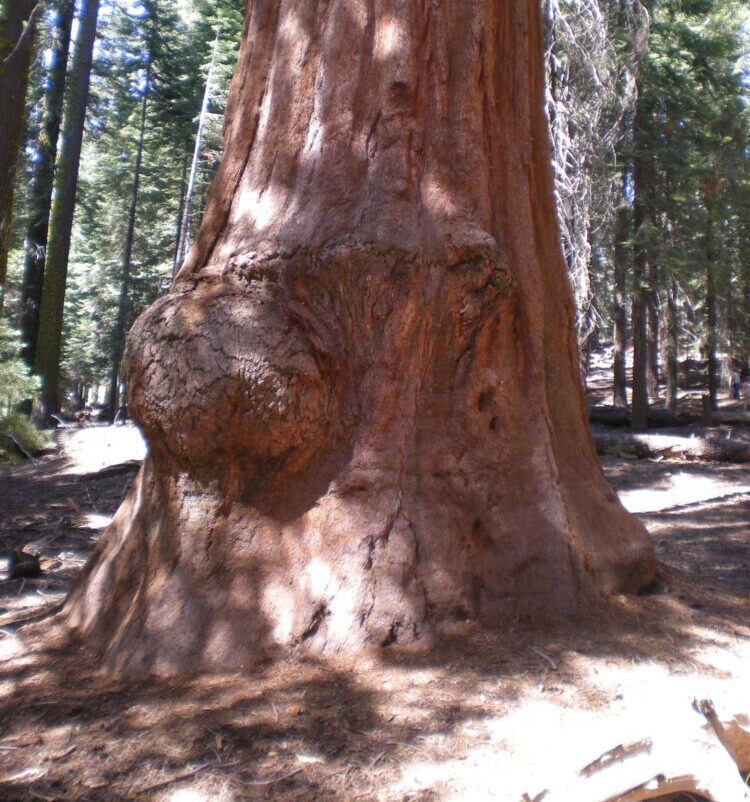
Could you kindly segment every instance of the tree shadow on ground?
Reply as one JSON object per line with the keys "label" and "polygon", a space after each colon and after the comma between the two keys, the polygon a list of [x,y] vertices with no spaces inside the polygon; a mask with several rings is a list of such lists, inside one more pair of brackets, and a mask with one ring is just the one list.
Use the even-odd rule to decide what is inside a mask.
{"label": "tree shadow on ground", "polygon": [[[429,799],[441,798],[439,789],[398,790],[401,777],[416,758],[442,763],[465,757],[482,742],[484,725],[517,709],[531,693],[592,711],[611,702],[581,674],[581,661],[662,664],[671,672],[693,671],[709,677],[719,671],[704,654],[724,646],[729,638],[750,640],[748,499],[735,499],[650,514],[645,519],[653,533],[662,565],[660,582],[650,595],[618,599],[571,622],[510,621],[489,629],[457,621],[452,632],[422,650],[381,649],[366,655],[320,661],[302,657],[257,666],[243,675],[122,681],[100,673],[98,654],[66,641],[54,620],[21,629],[5,628],[0,640],[0,720],[0,799],[176,800],[179,789],[194,789],[196,800]],[[49,488],[62,496],[72,488],[62,483]]]}
{"label": "tree shadow on ground", "polygon": [[[419,653],[387,649],[362,659],[319,661],[300,659],[261,666],[245,675],[123,683],[95,672],[98,657],[81,647],[51,646],[40,631],[26,633],[37,647],[25,652],[25,662],[0,664],[0,715],[4,769],[0,796],[7,800],[33,798],[79,800],[163,799],[186,783],[197,783],[208,799],[221,799],[222,790],[239,799],[327,799],[376,798],[383,784],[397,781],[401,765],[427,753],[435,761],[461,759],[472,748],[471,735],[484,720],[509,712],[534,687],[553,695],[572,692],[578,704],[590,709],[608,702],[579,679],[580,658],[619,658],[634,663],[659,661],[696,668],[696,651],[703,641],[688,624],[693,610],[655,597],[633,601],[587,620],[543,627],[522,623],[491,631],[467,625],[464,631]],[[430,794],[395,798],[438,799]]]}
{"label": "tree shadow on ground", "polygon": [[[705,485],[725,483],[728,487],[733,484],[742,485],[750,483],[750,466],[739,464],[675,461],[635,460],[604,458],[605,472],[608,479],[618,491],[668,489],[674,487],[674,476],[678,475],[696,483],[702,480]],[[668,509],[675,509],[671,504]]]}
{"label": "tree shadow on ground", "polygon": [[722,630],[733,631],[738,627],[746,628],[750,622],[750,495],[744,495],[675,508],[643,517],[654,539],[657,555],[671,571],[673,578],[672,592],[676,599],[692,610],[702,612],[706,623]]}

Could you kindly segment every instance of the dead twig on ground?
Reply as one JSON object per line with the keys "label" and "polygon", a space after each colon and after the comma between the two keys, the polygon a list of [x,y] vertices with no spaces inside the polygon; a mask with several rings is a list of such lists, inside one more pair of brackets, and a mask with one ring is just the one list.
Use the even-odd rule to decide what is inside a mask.
{"label": "dead twig on ground", "polygon": [[580,770],[579,775],[587,777],[596,772],[630,756],[644,752],[650,752],[653,744],[650,738],[647,738],[634,743],[623,745],[621,744],[606,752]]}
{"label": "dead twig on ground", "polygon": [[166,780],[138,789],[136,793],[140,795],[160,790],[181,781],[191,778],[208,769],[222,769],[231,768],[239,765],[240,761],[236,760],[228,763],[206,763],[189,771],[184,772]]}
{"label": "dead twig on ground", "polygon": [[549,664],[552,670],[557,671],[558,669],[556,662],[548,655],[541,650],[534,646],[530,646],[529,649],[531,651],[535,654],[540,657]]}
{"label": "dead twig on ground", "polygon": [[266,786],[278,783],[291,778],[302,772],[303,768],[298,768],[290,772],[276,777],[263,780],[239,780],[240,783],[244,785],[256,787],[261,786]]}
{"label": "dead twig on ground", "polygon": [[9,438],[24,456],[25,456],[33,463],[31,464],[36,464],[36,461],[32,455],[22,446],[14,435],[10,434],[8,436]]}

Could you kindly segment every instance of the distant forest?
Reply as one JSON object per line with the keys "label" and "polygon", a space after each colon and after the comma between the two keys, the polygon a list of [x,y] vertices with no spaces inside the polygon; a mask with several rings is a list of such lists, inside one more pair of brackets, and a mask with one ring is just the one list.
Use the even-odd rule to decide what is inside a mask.
{"label": "distant forest", "polygon": [[[0,403],[6,411],[43,389],[46,408],[54,412],[102,404],[113,418],[121,404],[120,364],[125,334],[137,316],[168,287],[195,234],[222,150],[222,121],[242,34],[242,0],[49,0],[37,4],[5,0],[0,23],[0,81],[23,98],[19,147],[2,176],[0,258]],[[577,309],[577,325],[584,377],[591,352],[612,345],[614,405],[646,406],[660,395],[669,408],[678,404],[679,360],[699,360],[713,402],[731,367],[746,373],[750,364],[750,15],[743,0],[543,0],[546,44],[547,103],[562,241]],[[5,152],[12,150],[12,136],[3,133]]]}

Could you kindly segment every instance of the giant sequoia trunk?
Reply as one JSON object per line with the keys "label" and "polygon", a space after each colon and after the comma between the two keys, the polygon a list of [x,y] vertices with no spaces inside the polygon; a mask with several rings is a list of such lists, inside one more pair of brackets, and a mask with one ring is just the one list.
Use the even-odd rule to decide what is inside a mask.
{"label": "giant sequoia trunk", "polygon": [[125,354],[130,409],[148,437],[151,455],[67,604],[70,624],[105,650],[108,665],[127,670],[227,669],[288,648],[319,653],[425,639],[445,620],[501,621],[515,615],[565,616],[611,592],[637,591],[653,579],[653,550],[644,528],[624,510],[602,475],[589,431],[579,375],[572,302],[558,240],[543,93],[539,16],[536,0],[371,1],[254,0],[249,6],[243,47],[227,113],[225,154],[194,246],[168,294],[138,319]]}

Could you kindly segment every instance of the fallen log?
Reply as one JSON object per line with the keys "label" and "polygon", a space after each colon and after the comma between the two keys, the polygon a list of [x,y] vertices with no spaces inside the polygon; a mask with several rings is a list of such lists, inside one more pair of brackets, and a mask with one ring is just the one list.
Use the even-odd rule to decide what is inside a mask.
{"label": "fallen log", "polygon": [[[704,716],[719,740],[737,765],[740,775],[747,785],[750,778],[750,732],[743,728],[738,715],[728,724],[721,723],[712,700],[695,700],[694,708]],[[743,715],[741,720],[747,723],[747,716]]]}
{"label": "fallen log", "polygon": [[100,479],[107,478],[139,470],[142,464],[142,460],[138,459],[129,459],[113,465],[109,465],[84,475],[90,479]]}
{"label": "fallen log", "polygon": [[[648,428],[682,428],[703,423],[703,415],[686,411],[674,412],[667,409],[650,409],[648,413]],[[600,424],[615,427],[630,427],[632,420],[631,412],[628,408],[609,406],[591,406],[589,410],[589,419],[591,424]],[[750,426],[750,416],[741,411],[723,411],[712,413],[712,425]]]}
{"label": "fallen log", "polygon": [[592,432],[599,455],[619,456],[624,458],[643,459],[667,458],[712,462],[725,462],[739,464],[750,463],[750,440],[743,438],[734,438],[709,431],[694,431],[691,436],[662,433],[633,433],[621,430],[608,430],[593,425]]}

